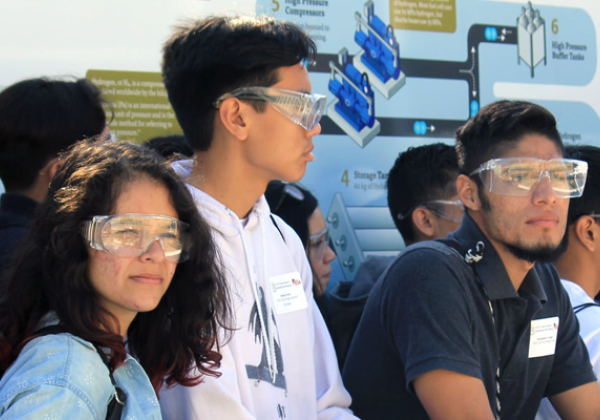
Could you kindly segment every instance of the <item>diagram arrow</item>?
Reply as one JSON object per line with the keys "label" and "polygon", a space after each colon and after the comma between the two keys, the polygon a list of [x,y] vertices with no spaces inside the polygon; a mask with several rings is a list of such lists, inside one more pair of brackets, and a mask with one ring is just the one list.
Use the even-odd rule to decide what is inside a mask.
{"label": "diagram arrow", "polygon": [[428,130],[432,132],[432,134],[435,130],[437,128],[433,125],[429,126],[428,125],[427,130]]}

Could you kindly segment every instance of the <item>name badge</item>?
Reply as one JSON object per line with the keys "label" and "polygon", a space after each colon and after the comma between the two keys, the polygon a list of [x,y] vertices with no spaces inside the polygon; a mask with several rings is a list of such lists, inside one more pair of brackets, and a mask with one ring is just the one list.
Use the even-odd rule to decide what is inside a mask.
{"label": "name badge", "polygon": [[302,281],[299,272],[294,272],[276,276],[270,278],[271,287],[276,313],[279,315],[302,310],[307,308],[307,303]]}
{"label": "name badge", "polygon": [[541,357],[555,354],[555,349],[559,325],[559,317],[551,317],[549,318],[533,320],[531,321],[529,358]]}

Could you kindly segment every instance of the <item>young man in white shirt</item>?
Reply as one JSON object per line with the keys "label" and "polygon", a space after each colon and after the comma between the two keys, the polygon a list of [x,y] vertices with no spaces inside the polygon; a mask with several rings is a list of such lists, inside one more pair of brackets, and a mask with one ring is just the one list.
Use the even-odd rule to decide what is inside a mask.
{"label": "young man in white shirt", "polygon": [[196,388],[176,387],[161,394],[162,415],[168,419],[234,419],[238,420],[327,419],[352,419],[349,396],[342,383],[333,346],[326,327],[312,296],[312,275],[300,239],[280,218],[271,215],[263,194],[270,180],[297,181],[304,175],[307,162],[313,160],[313,137],[320,132],[319,119],[323,113],[326,97],[313,94],[305,63],[316,55],[315,43],[295,25],[267,17],[212,17],[179,27],[165,45],[162,69],[168,95],[187,140],[195,151],[194,160],[174,165],[176,170],[186,178],[199,209],[211,226],[220,250],[222,263],[229,276],[236,319],[231,339],[220,350],[222,357],[219,379],[208,378]]}

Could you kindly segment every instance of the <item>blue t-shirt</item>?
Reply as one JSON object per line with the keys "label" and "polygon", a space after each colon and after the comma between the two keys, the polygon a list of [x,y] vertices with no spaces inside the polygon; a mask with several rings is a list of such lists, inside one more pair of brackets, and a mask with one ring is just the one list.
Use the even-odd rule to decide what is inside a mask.
{"label": "blue t-shirt", "polygon": [[[567,296],[553,267],[549,264],[536,264],[528,273],[518,291],[513,286],[502,262],[492,245],[470,217],[465,215],[461,227],[444,240],[417,244],[407,248],[389,268],[375,286],[370,296],[348,355],[343,375],[345,385],[352,395],[355,414],[364,420],[399,419],[430,419],[412,388],[412,380],[430,371],[445,369],[481,379],[485,386],[492,411],[496,413],[496,396],[500,401],[502,418],[525,420],[534,418],[540,402],[544,396],[554,395],[595,380],[586,349],[579,337],[579,329]],[[559,317],[555,354],[543,357],[529,357],[531,321]],[[470,250],[475,250],[479,241],[485,245],[481,260],[468,266],[463,257]],[[500,369],[500,394],[496,392],[496,371]],[[495,326],[490,309],[490,303],[494,309]]]}
{"label": "blue t-shirt", "polygon": [[[105,420],[108,404],[116,390],[110,380],[108,369],[91,343],[69,334],[44,335],[32,340],[23,349],[16,360],[5,373],[0,382],[0,418],[5,419],[51,420],[66,419],[84,419]],[[147,375],[137,361],[128,355],[124,364],[114,371],[113,375],[117,384],[127,395],[127,399],[121,418],[131,420],[153,419],[157,420],[162,418],[156,395]]]}

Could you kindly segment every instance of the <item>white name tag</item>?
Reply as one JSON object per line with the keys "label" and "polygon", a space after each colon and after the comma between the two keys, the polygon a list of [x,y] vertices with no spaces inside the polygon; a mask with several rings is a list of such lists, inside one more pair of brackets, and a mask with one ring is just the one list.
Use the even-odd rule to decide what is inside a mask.
{"label": "white name tag", "polygon": [[294,272],[276,276],[270,277],[271,288],[276,312],[278,315],[292,312],[302,310],[307,308],[307,303],[303,288],[303,284],[299,272]]}
{"label": "white name tag", "polygon": [[551,317],[549,318],[532,320],[530,334],[529,358],[541,357],[555,354],[555,349],[559,325],[559,317]]}

